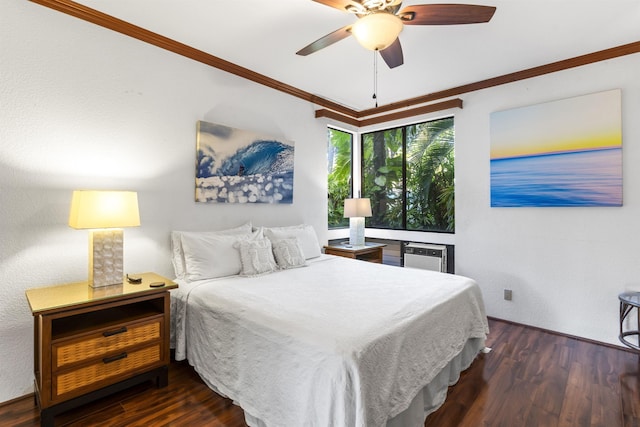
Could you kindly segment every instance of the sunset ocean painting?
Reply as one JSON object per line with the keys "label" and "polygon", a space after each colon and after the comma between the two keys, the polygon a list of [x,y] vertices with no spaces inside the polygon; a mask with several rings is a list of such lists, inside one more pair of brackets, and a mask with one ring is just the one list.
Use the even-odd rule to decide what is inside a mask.
{"label": "sunset ocean painting", "polygon": [[622,206],[622,141],[621,118],[621,91],[618,89],[525,107],[491,113],[491,144],[490,151],[491,207]]}

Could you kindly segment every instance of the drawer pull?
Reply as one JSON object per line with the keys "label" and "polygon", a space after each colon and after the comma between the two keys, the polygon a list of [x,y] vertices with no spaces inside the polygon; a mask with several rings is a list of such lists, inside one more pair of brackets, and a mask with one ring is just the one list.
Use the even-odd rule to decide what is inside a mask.
{"label": "drawer pull", "polygon": [[114,335],[127,332],[127,328],[128,327],[124,326],[120,328],[115,330],[110,331],[106,331],[101,334],[105,337],[113,336]]}
{"label": "drawer pull", "polygon": [[104,364],[106,364],[114,362],[122,359],[127,358],[127,353],[125,352],[122,353],[111,357],[107,357],[102,359]]}

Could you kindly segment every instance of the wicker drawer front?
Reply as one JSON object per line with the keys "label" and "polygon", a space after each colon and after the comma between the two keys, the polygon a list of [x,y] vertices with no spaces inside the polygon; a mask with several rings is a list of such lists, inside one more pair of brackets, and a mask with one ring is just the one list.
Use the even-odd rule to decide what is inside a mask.
{"label": "wicker drawer front", "polygon": [[80,362],[95,357],[99,357],[105,354],[126,348],[134,345],[152,341],[160,338],[162,318],[159,318],[150,323],[128,326],[121,329],[117,328],[101,333],[93,334],[80,341],[56,344],[53,345],[53,361],[52,365],[54,370],[76,362]]}
{"label": "wicker drawer front", "polygon": [[111,362],[108,357],[93,364],[64,373],[59,374],[54,376],[53,398],[75,390],[112,377],[117,377],[120,381],[124,375],[131,371],[150,365],[155,364],[161,360],[161,345],[157,344],[152,346],[140,349],[129,353],[125,352],[111,357]]}

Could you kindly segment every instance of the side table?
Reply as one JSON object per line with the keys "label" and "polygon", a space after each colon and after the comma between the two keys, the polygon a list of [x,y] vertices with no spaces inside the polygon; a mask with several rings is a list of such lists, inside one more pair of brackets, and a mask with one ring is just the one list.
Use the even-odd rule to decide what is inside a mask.
{"label": "side table", "polygon": [[[25,293],[34,318],[34,359],[35,397],[40,410],[40,423],[42,427],[53,427],[55,415],[147,380],[153,379],[158,387],[166,386],[168,382],[170,319],[170,302],[169,289],[178,288],[177,284],[168,279],[153,273],[141,273],[141,284],[132,284],[124,280],[122,284],[93,288],[86,282],[81,282],[30,289]],[[156,287],[156,282],[164,282],[164,286]]]}
{"label": "side table", "polygon": [[324,246],[325,253],[328,254],[376,263],[383,263],[383,248],[387,245],[376,243],[367,243],[363,246],[337,245],[328,245]]}
{"label": "side table", "polygon": [[[618,297],[620,301],[620,331],[619,340],[627,346],[636,350],[640,350],[640,341],[637,344],[628,340],[628,337],[635,336],[640,340],[640,296],[640,292],[623,292]],[[624,330],[624,321],[634,309],[636,310],[637,322],[636,329]]]}

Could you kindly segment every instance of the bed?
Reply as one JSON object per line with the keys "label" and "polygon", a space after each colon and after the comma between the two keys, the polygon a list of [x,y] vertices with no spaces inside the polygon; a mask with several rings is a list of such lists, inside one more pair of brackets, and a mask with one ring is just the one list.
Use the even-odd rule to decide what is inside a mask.
{"label": "bed", "polygon": [[[250,426],[421,426],[426,416],[444,402],[448,386],[456,382],[460,372],[468,367],[483,348],[488,326],[480,289],[473,280],[460,276],[370,263],[321,254],[312,228],[303,225],[217,236],[209,247],[201,242],[210,240],[213,232],[203,239],[198,233],[195,246],[187,234],[172,235],[178,289],[172,291],[172,341],[176,360],[187,360],[210,388],[240,404]],[[241,245],[254,245],[256,239],[266,243],[269,252],[276,254],[277,244],[286,239],[290,247],[287,255],[294,265],[279,264],[274,257],[271,270],[264,272],[242,266],[247,251]],[[225,275],[212,277],[210,271],[202,273],[215,259]],[[264,264],[253,249],[254,267]]]}

